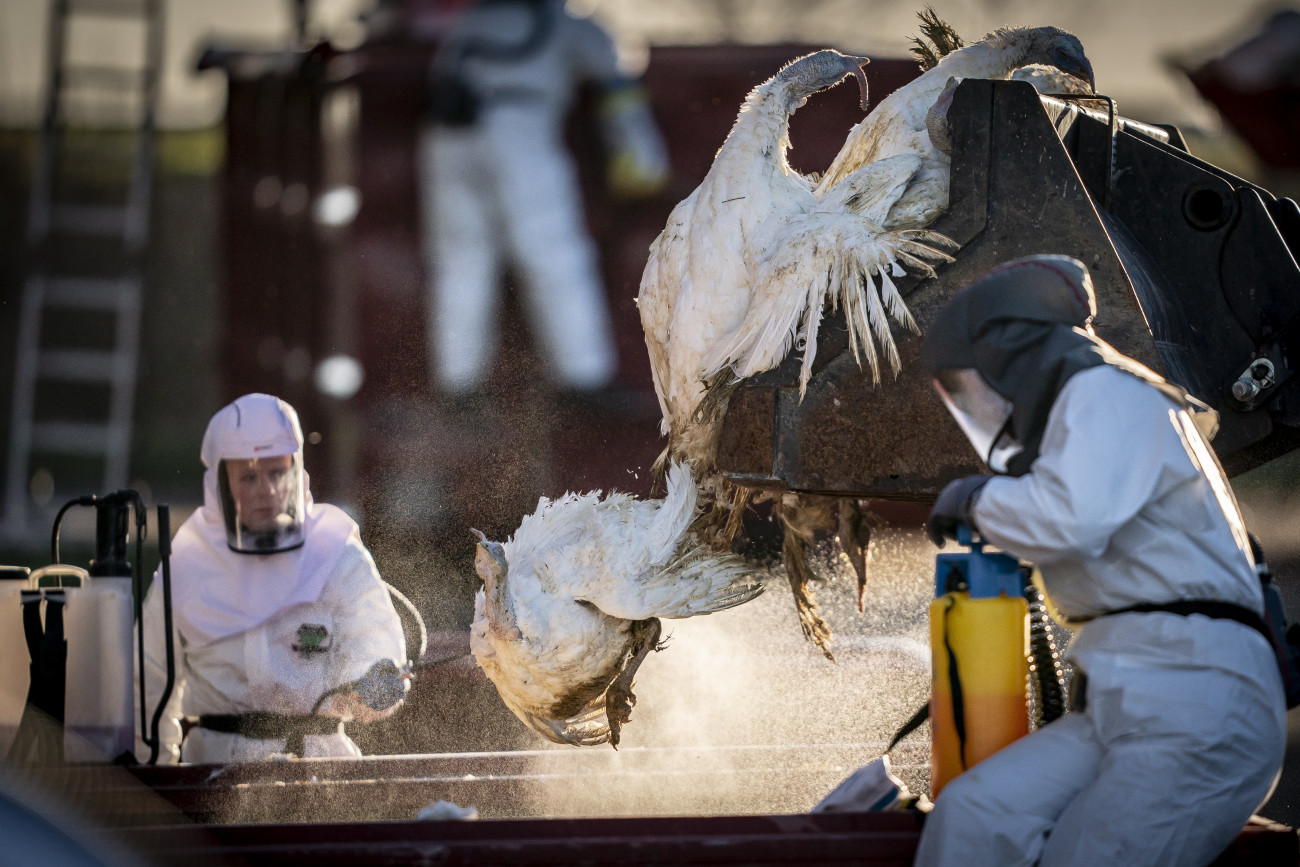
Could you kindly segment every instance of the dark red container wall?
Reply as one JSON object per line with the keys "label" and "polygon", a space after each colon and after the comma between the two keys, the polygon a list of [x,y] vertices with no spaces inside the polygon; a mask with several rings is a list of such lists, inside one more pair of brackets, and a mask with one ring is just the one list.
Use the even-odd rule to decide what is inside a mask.
{"label": "dark red container wall", "polygon": [[[321,187],[320,107],[327,86],[356,87],[360,108],[354,172],[363,205],[347,236],[344,255],[351,263],[358,348],[368,378],[355,403],[365,432],[367,420],[397,402],[432,406],[425,337],[425,283],[420,245],[416,152],[428,49],[419,45],[387,42],[332,59],[326,50],[300,56],[296,69],[243,77],[231,73],[223,221],[223,397],[257,390],[279,394],[298,406],[307,430],[320,430],[328,440],[332,415],[284,355],[298,347],[308,351],[313,364],[329,352],[329,261],[307,211],[296,215],[255,203],[258,183],[303,184],[313,199]],[[607,196],[602,181],[603,160],[590,94],[581,101],[570,122],[569,138],[579,166],[590,229],[600,252],[620,352],[619,386],[640,396],[636,411],[621,409],[568,418],[546,454],[551,467],[538,492],[553,495],[568,489],[609,488],[648,492],[647,467],[661,447],[649,368],[635,301],[648,250],[672,208],[700,182],[726,136],[746,93],[809,45],[664,47],[653,49],[644,82],[670,151],[674,174],[667,188],[654,198],[623,202]],[[805,172],[827,167],[851,126],[862,118],[856,87],[849,83],[809,100],[793,122],[791,163]],[[504,351],[493,379],[516,389],[544,389],[524,319],[510,302],[501,329]],[[874,101],[917,74],[912,62],[878,60],[867,66]],[[358,485],[366,487],[368,470],[402,449],[391,431],[363,437]],[[349,496],[355,492],[339,491],[328,461],[311,461],[317,496]]]}
{"label": "dark red container wall", "polygon": [[[297,407],[306,433],[328,430],[329,416],[310,380],[314,362],[330,353],[327,258],[312,213],[312,204],[321,190],[324,144],[320,133],[324,70],[334,53],[325,46],[300,54],[219,54],[211,64],[227,71],[226,158],[221,187],[218,238],[220,262],[219,391],[223,403],[250,392],[274,393]],[[326,470],[326,462],[312,459],[313,446],[308,446],[308,464]],[[317,489],[330,487],[329,471],[320,473]],[[250,75],[248,61],[254,57],[263,60]]]}

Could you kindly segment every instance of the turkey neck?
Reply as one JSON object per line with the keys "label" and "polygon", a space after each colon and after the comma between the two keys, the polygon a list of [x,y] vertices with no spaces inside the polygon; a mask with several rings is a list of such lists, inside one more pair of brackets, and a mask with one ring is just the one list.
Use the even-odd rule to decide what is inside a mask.
{"label": "turkey neck", "polygon": [[941,90],[950,76],[961,78],[974,77],[986,78],[1009,74],[1011,70],[1022,64],[1029,46],[1016,39],[1012,39],[995,45],[985,42],[980,42],[944,56],[932,71],[936,86]]}
{"label": "turkey neck", "polygon": [[734,125],[719,154],[719,158],[726,159],[734,154],[739,158],[758,156],[770,161],[771,166],[787,176],[796,175],[785,157],[789,146],[789,119],[809,95],[775,77],[753,90],[747,97]]}
{"label": "turkey neck", "polygon": [[516,616],[511,598],[507,588],[507,575],[503,574],[499,576],[493,574],[486,578],[484,587],[486,612],[490,623],[500,634],[512,637],[520,637]]}
{"label": "turkey neck", "polygon": [[949,76],[989,78],[1004,78],[1014,70],[1029,63],[1040,63],[1054,65],[1043,44],[1046,39],[1041,28],[998,32],[982,41],[951,53],[940,60],[933,71],[939,87],[943,88]]}

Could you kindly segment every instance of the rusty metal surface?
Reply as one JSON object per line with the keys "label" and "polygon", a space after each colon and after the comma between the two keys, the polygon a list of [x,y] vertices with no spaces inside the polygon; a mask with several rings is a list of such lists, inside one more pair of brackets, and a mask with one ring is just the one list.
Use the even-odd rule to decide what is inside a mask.
{"label": "rusty metal surface", "polygon": [[[213,847],[246,865],[274,865],[415,864],[461,865],[478,864],[589,865],[622,864],[726,864],[911,865],[920,831],[921,815],[915,812],[626,819],[393,823],[344,826],[229,826],[204,829]],[[173,843],[173,830],[134,831],[127,840],[165,863],[184,863],[193,849],[189,838]]]}
{"label": "rusty metal surface", "polygon": [[[761,746],[644,748],[575,750],[564,749],[347,759],[313,759],[218,766],[138,767],[130,769],[132,778],[191,820],[207,823],[262,822],[328,823],[412,819],[424,807],[439,800],[475,806],[484,818],[652,816],[781,813],[810,808],[849,773],[880,755],[882,743]],[[920,787],[928,765],[928,744],[901,744],[892,752],[896,774]],[[145,815],[119,818],[125,824],[150,824],[155,820]]]}
{"label": "rusty metal surface", "polygon": [[[1222,426],[1215,445],[1231,474],[1242,471],[1300,445],[1297,429],[1274,424],[1300,425],[1300,395],[1296,379],[1267,395],[1267,411],[1233,402],[1228,388],[1253,356],[1271,354],[1285,359],[1300,342],[1300,297],[1300,275],[1287,240],[1300,235],[1294,205],[1179,151],[1180,135],[1116,116],[1109,100],[1090,100],[1088,108],[1044,97],[1020,82],[966,81],[957,89],[949,119],[954,143],[949,211],[932,227],[962,245],[956,260],[931,280],[900,286],[920,327],[925,329],[955,291],[996,264],[1035,253],[1065,253],[1083,261],[1092,273],[1099,308],[1093,328],[1117,349],[1188,388],[1221,412]],[[798,354],[740,387],[724,423],[717,465],[730,480],[757,487],[890,499],[929,501],[948,480],[983,468],[918,367],[919,338],[909,335],[899,341],[903,372],[876,387],[852,359],[845,344],[842,314],[824,322],[806,399],[798,401]]]}
{"label": "rusty metal surface", "polygon": [[[664,813],[658,816],[505,819],[487,818],[477,821],[409,821],[378,821],[373,803],[370,813],[346,820],[329,799],[348,800],[347,789],[319,786],[322,780],[363,782],[372,801],[382,802],[388,789],[399,790],[425,776],[463,773],[465,758],[493,761],[503,790],[529,781],[522,773],[530,759],[527,755],[481,754],[477,756],[423,756],[377,761],[362,759],[165,768],[80,767],[52,769],[37,791],[61,792],[59,799],[46,801],[85,821],[77,835],[88,840],[102,837],[106,848],[133,854],[154,865],[262,865],[318,867],[335,864],[737,864],[911,864],[923,821],[917,813],[808,814],[787,809],[764,815]],[[285,800],[315,784],[320,808],[332,814],[308,824],[301,821],[235,823],[181,815],[162,802],[169,790],[202,788],[224,778],[224,786],[277,789]],[[1300,848],[1294,828],[1254,817],[1226,853],[1213,863],[1219,867],[1296,865]],[[561,755],[597,758],[593,766],[583,757],[569,769],[597,789],[601,786],[600,759],[588,751],[554,751]],[[759,794],[787,787],[793,778],[739,780]],[[636,762],[649,777],[662,756],[648,750]],[[728,785],[724,775],[715,774],[712,783],[689,779],[683,782],[699,790]],[[121,804],[133,800],[151,821],[134,821]],[[791,756],[778,754],[758,763],[770,767],[786,764]],[[651,782],[670,790],[674,781],[661,776]],[[164,804],[149,811],[142,806],[151,799]],[[874,758],[881,745],[868,745]],[[752,747],[753,754],[774,748]],[[39,775],[28,769],[33,784]]]}
{"label": "rusty metal surface", "polygon": [[[161,864],[230,863],[279,867],[366,864],[407,865],[483,865],[487,864],[582,865],[668,864],[831,865],[911,865],[923,826],[924,815],[914,811],[823,814],[558,820],[496,820],[461,822],[404,822],[322,825],[230,825],[183,829],[166,828],[138,829],[119,835],[124,841]],[[1292,867],[1300,856],[1295,829],[1264,820],[1253,820],[1211,867]]]}
{"label": "rusty metal surface", "polygon": [[[903,289],[914,317],[923,330],[957,289],[992,266],[1017,257],[1039,253],[1070,253],[1090,266],[1098,296],[1097,331],[1119,349],[1159,370],[1162,366],[1138,302],[1085,187],[1032,89],[995,100],[992,82],[968,82],[958,89],[951,115],[954,151],[950,210],[933,227],[963,245],[957,261],[941,269],[937,278]],[[761,462],[751,450],[741,456],[727,448],[732,443],[758,440],[758,435],[727,430],[742,419],[727,415],[718,458],[719,467],[732,480],[758,486],[891,499],[928,500],[950,479],[982,469],[982,465],[944,409],[916,361],[921,340],[913,335],[899,339],[902,373],[875,386],[848,354],[841,315],[823,324],[815,371],[802,405],[798,400],[797,373],[800,359],[793,354],[779,368],[754,378],[732,400],[747,406],[747,389],[776,391],[775,433],[766,476],[753,468]]]}
{"label": "rusty metal surface", "polygon": [[[299,821],[235,823],[182,815],[155,793],[210,784],[218,771],[236,786],[275,785],[289,799],[318,779],[369,781],[369,793],[378,801],[389,787],[400,789],[411,781],[402,774],[455,773],[465,756],[421,756],[375,762],[365,759],[148,769],[105,765],[21,770],[32,802],[57,807],[60,827],[123,857],[119,863],[213,867],[256,865],[323,867],[335,864],[447,865],[528,864],[911,864],[923,820],[915,813],[810,814],[786,809],[763,815],[718,814],[524,819],[484,818],[478,821],[410,821],[380,821],[373,812],[352,820],[335,816],[309,823]],[[1295,829],[1256,816],[1215,864],[1219,867],[1295,866],[1300,856]],[[751,778],[740,782],[769,792],[787,786],[791,780]],[[528,756],[494,756],[498,772],[521,767]],[[596,768],[573,766],[572,770],[600,785]],[[640,761],[644,771],[656,763],[649,753]],[[522,779],[504,774],[502,788]],[[689,784],[705,790],[710,784],[688,779]],[[334,796],[346,799],[346,790],[336,788]],[[652,782],[671,789],[663,776]],[[592,755],[581,751],[559,751],[568,755]],[[712,786],[727,785],[720,774]],[[871,745],[873,758],[882,745]]]}

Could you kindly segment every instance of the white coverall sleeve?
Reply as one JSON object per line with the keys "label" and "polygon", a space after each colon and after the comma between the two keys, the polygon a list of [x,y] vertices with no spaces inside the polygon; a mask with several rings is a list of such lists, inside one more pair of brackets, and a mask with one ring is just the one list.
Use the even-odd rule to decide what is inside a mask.
{"label": "white coverall sleeve", "polygon": [[[145,725],[151,725],[155,710],[166,684],[166,645],[164,607],[160,575],[156,573],[145,598],[142,616],[144,628]],[[158,723],[160,744],[157,764],[175,764],[179,762],[182,733],[180,721],[182,700],[186,684],[186,668],[183,655],[183,645],[174,629],[172,637],[175,669],[175,678],[171,695]],[[132,706],[136,724],[135,756],[139,762],[148,762],[151,750],[145,742],[139,718],[139,662],[137,658],[133,671],[136,684]],[[133,641],[138,656],[138,645]]]}
{"label": "white coverall sleeve", "polygon": [[[401,668],[407,661],[404,632],[386,587],[382,582],[372,556],[363,549],[351,551],[340,566],[345,571],[338,584],[337,641],[341,651],[336,658],[335,682],[342,683],[359,679],[376,663],[384,659],[391,659]],[[383,711],[376,711],[347,695],[336,697],[332,705],[337,712],[362,722],[372,722],[392,714],[400,704]]]}
{"label": "white coverall sleeve", "polygon": [[982,535],[998,546],[1034,563],[1049,564],[1062,557],[1100,557],[1115,532],[1141,510],[1158,487],[1172,430],[1170,416],[1174,406],[1151,387],[1134,379],[1115,388],[1115,378],[1099,380],[1087,371],[1069,380],[1052,408],[1038,458],[1026,476],[992,478],[978,494],[973,512],[974,521]]}

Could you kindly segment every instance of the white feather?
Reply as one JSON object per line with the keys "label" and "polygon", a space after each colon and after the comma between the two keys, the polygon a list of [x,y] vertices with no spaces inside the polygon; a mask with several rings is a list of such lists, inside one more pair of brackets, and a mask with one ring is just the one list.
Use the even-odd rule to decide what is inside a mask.
{"label": "white feather", "polygon": [[1021,75],[1041,90],[1053,91],[1063,87],[1084,88],[1088,85],[1050,65],[1063,50],[1086,62],[1076,38],[1053,27],[1002,29],[971,45],[947,54],[932,68],[886,97],[863,121],[856,125],[816,188],[815,195],[824,200],[862,168],[903,154],[919,158],[919,164],[905,190],[877,220],[887,231],[928,226],[948,208],[950,158],[933,143],[927,127],[927,116],[951,79],[1007,79],[1021,67],[1039,67]]}
{"label": "white feather", "polygon": [[[869,215],[889,210],[884,200],[896,195],[915,168],[903,159],[862,172],[861,184],[822,201],[812,194],[810,181],[792,169],[786,159],[789,117],[808,95],[780,73],[752,90],[704,180],[674,211],[653,246],[642,279],[638,301],[670,456],[690,460],[707,479],[716,454],[716,429],[698,423],[695,411],[704,393],[703,381],[730,367],[741,377],[777,366],[798,337],[805,338],[805,378],[815,352],[818,326],[825,301],[842,304],[844,292],[859,290],[875,261],[912,261],[932,255],[934,262],[948,258],[921,238],[886,233]],[[854,336],[862,342],[886,336],[886,358],[895,355],[887,325],[884,329],[864,330]]]}

